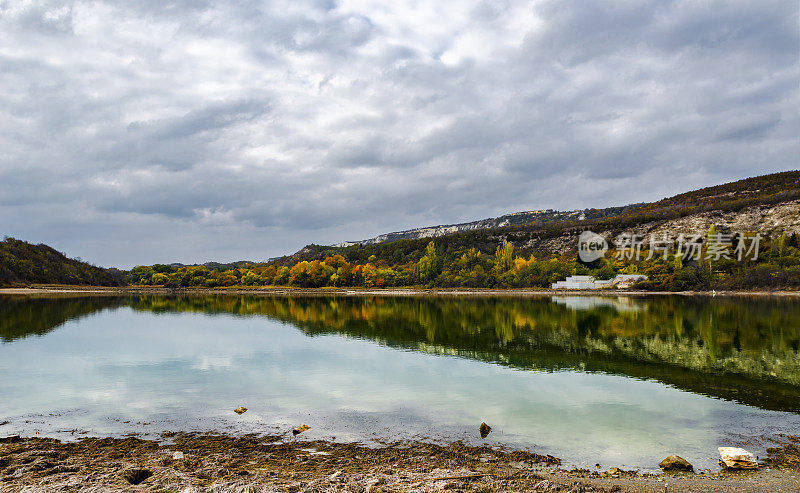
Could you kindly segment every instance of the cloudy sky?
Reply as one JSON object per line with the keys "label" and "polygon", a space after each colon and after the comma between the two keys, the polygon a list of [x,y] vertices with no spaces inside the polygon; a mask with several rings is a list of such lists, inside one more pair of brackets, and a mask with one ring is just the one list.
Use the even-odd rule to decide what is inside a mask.
{"label": "cloudy sky", "polygon": [[692,189],[764,173],[797,168],[800,153],[798,1],[530,1],[498,0],[416,1],[354,0],[278,1],[126,0],[72,1],[0,0],[0,233],[51,246],[100,265],[128,267],[139,263],[257,260],[295,251],[307,243],[329,244],[417,226],[458,222],[537,208],[576,209],[654,200]]}

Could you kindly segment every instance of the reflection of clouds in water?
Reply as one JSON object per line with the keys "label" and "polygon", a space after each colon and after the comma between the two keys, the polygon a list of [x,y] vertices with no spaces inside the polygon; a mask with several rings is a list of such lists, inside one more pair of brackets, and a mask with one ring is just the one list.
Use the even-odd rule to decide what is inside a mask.
{"label": "reflection of clouds in water", "polygon": [[199,359],[192,367],[192,369],[205,371],[212,370],[227,370],[233,367],[233,360],[229,357],[213,357],[202,355]]}
{"label": "reflection of clouds in water", "polygon": [[85,391],[85,396],[87,400],[95,402],[126,402],[126,405],[131,405],[131,394],[125,382],[118,381],[110,386],[102,388],[92,388]]}

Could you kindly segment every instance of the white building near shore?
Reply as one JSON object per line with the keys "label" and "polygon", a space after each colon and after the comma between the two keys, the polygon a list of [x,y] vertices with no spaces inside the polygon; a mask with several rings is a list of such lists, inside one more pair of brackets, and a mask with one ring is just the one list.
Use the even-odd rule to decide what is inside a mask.
{"label": "white building near shore", "polygon": [[608,280],[597,280],[594,276],[579,275],[567,277],[565,281],[559,281],[552,284],[552,289],[596,289],[619,288],[627,287],[639,281],[647,279],[647,276],[639,274],[619,274],[612,279]]}

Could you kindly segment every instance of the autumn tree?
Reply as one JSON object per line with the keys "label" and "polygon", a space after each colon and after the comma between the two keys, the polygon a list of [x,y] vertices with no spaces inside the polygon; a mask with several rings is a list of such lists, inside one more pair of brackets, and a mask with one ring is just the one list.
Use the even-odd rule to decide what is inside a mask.
{"label": "autumn tree", "polygon": [[426,254],[418,261],[418,275],[420,280],[424,282],[430,281],[435,278],[438,273],[438,260],[435,245],[433,241],[430,241],[426,248]]}
{"label": "autumn tree", "polygon": [[495,266],[502,272],[506,272],[512,269],[514,262],[514,248],[513,244],[504,240],[501,245],[497,247],[495,255]]}

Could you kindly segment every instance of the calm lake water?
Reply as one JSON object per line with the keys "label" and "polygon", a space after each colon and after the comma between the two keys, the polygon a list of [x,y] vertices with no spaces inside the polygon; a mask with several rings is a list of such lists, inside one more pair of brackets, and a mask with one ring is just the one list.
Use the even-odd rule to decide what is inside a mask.
{"label": "calm lake water", "polygon": [[[761,456],[768,443],[760,437],[800,432],[800,299],[772,297],[606,297],[560,296],[534,298],[308,297],[217,296],[0,297],[0,423],[0,435],[16,433],[64,438],[136,432],[151,436],[166,430],[212,430],[234,432],[283,433],[304,422],[312,428],[300,438],[363,441],[410,438],[479,443],[478,425],[484,420],[495,429],[484,442],[525,447],[559,456],[571,465],[654,469],[662,458],[675,452],[701,468],[716,468],[717,446],[744,443]],[[242,404],[250,410],[239,417],[231,411]]]}

